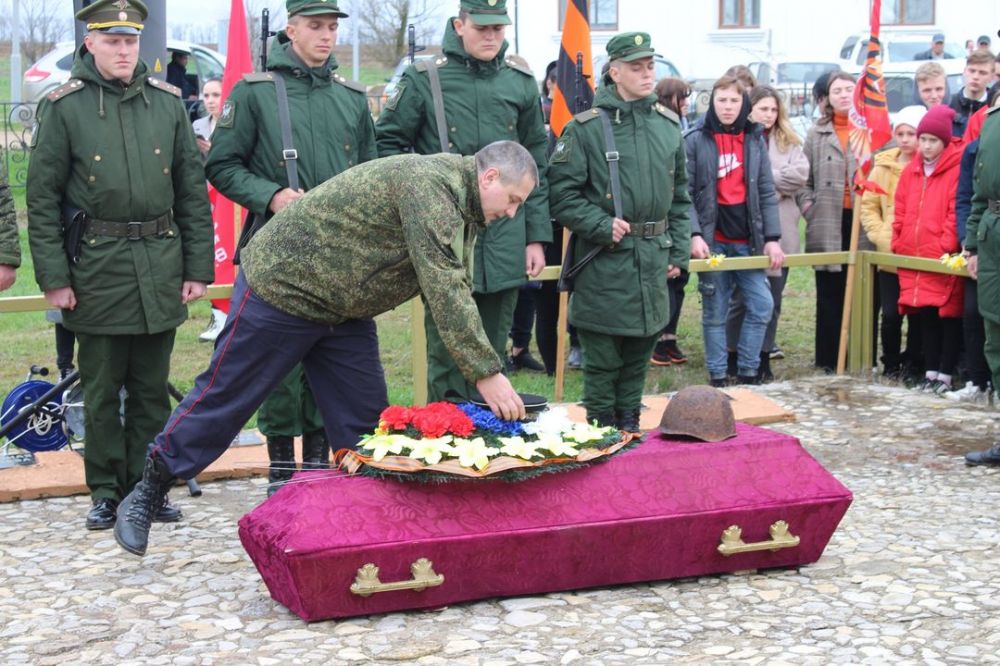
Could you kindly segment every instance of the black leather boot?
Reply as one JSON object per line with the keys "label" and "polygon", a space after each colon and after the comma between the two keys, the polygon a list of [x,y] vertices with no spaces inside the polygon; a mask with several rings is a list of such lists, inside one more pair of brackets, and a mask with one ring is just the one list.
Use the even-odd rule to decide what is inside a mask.
{"label": "black leather boot", "polygon": [[323,469],[329,467],[330,457],[330,450],[326,435],[325,430],[320,430],[303,434],[303,460],[302,469]]}
{"label": "black leather boot", "polygon": [[166,495],[164,498],[163,504],[153,518],[153,522],[162,523],[178,522],[183,516],[181,509],[171,504],[168,497]]}
{"label": "black leather boot", "polygon": [[623,433],[641,434],[640,423],[640,409],[622,410],[616,411],[616,427]]}
{"label": "black leather boot", "polygon": [[296,468],[293,438],[288,436],[267,437],[267,449],[270,462],[268,479],[269,483],[267,492],[268,498],[275,493],[284,483],[292,478]]}
{"label": "black leather boot", "polygon": [[758,377],[759,383],[768,383],[774,381],[774,376],[770,366],[770,352],[761,352],[760,357],[760,364],[758,370]]}
{"label": "black leather boot", "polygon": [[118,508],[118,518],[115,524],[114,533],[117,542],[126,551],[141,556],[145,554],[148,543],[148,534],[153,518],[163,508],[168,492],[175,480],[160,457],[151,454],[147,456],[142,478],[132,491],[121,503]]}
{"label": "black leather boot", "polygon": [[110,529],[114,526],[116,519],[117,501],[107,498],[98,498],[93,500],[92,507],[87,515],[85,525],[87,530],[99,530]]}
{"label": "black leather boot", "polygon": [[729,351],[727,354],[727,377],[734,380],[738,375],[738,352],[734,351]]}
{"label": "black leather boot", "polygon": [[614,414],[610,413],[594,413],[587,411],[587,419],[588,423],[595,423],[599,427],[616,426],[616,420]]}

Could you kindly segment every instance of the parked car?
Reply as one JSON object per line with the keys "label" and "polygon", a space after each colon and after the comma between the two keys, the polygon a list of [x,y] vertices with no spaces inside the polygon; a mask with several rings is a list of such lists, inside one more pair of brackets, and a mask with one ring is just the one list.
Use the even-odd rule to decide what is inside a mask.
{"label": "parked car", "polygon": [[[28,102],[38,102],[52,90],[69,80],[76,49],[74,42],[60,42],[55,48],[32,65],[23,75],[22,98]],[[178,51],[192,55],[188,62],[187,74],[196,78],[199,91],[202,82],[209,78],[222,76],[226,61],[225,56],[213,50],[193,43],[175,40],[168,40],[167,45],[168,52]]]}
{"label": "parked car", "polygon": [[[397,85],[403,74],[411,63],[408,56],[401,59],[394,70],[392,76],[388,79],[381,96],[377,111],[373,109],[373,112],[380,112],[385,104],[395,91]],[[414,62],[439,57],[439,55],[423,53],[425,54],[416,54],[414,58]]]}
{"label": "parked car", "polygon": [[[880,37],[883,46],[882,61],[884,66],[897,63],[913,61],[916,55],[930,48],[933,35],[942,31],[933,27],[917,30],[896,31],[892,30],[882,30]],[[855,33],[846,39],[840,51],[840,67],[849,73],[857,73],[863,68],[866,59],[869,33]],[[945,52],[953,56],[955,61],[964,64],[966,52],[964,47],[954,42],[945,42]],[[949,60],[942,60],[941,63],[945,63]]]}
{"label": "parked car", "polygon": [[[665,77],[682,78],[680,72],[673,63],[660,54],[655,54],[653,58],[655,66],[655,77],[657,81]],[[606,53],[595,56],[593,60],[593,71],[596,79],[595,84],[599,85],[603,68],[608,61],[608,57]]]}

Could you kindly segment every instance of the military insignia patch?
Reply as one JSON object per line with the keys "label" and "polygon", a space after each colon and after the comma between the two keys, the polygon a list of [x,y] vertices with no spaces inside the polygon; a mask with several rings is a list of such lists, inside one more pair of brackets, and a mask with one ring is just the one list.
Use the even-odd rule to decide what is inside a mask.
{"label": "military insignia patch", "polygon": [[236,106],[235,102],[231,100],[227,100],[223,106],[218,122],[218,126],[221,127],[232,128],[234,123],[236,110]]}
{"label": "military insignia patch", "polygon": [[572,150],[573,142],[572,137],[562,137],[556,144],[550,158],[550,163],[555,164],[568,162]]}
{"label": "military insignia patch", "polygon": [[386,102],[385,106],[386,110],[393,111],[395,110],[402,95],[405,89],[406,84],[402,82],[399,82]]}
{"label": "military insignia patch", "polygon": [[640,35],[636,35],[634,39],[635,43],[637,46],[641,46],[643,43],[643,37]]}

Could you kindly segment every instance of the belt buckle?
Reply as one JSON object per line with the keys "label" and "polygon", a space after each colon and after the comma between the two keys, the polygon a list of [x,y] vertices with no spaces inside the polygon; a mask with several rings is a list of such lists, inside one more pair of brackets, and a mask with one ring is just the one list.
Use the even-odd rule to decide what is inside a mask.
{"label": "belt buckle", "polygon": [[643,238],[651,238],[655,236],[655,232],[657,221],[648,221],[643,223]]}
{"label": "belt buckle", "polygon": [[296,149],[283,149],[282,152],[283,159],[287,161],[290,160],[297,160],[298,156]]}
{"label": "belt buckle", "polygon": [[605,153],[606,161],[609,162],[616,162],[620,160],[620,155],[618,151],[609,151]]}
{"label": "belt buckle", "polygon": [[142,228],[143,222],[139,221],[129,221],[127,224],[127,229],[126,238],[131,241],[139,241],[142,237]]}

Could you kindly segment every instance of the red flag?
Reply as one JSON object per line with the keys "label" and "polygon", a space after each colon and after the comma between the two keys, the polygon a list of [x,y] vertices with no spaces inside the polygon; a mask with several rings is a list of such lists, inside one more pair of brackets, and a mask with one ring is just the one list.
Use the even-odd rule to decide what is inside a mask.
{"label": "red flag", "polygon": [[[558,137],[574,114],[589,109],[593,102],[594,90],[593,68],[588,6],[590,0],[567,0],[560,51],[557,61],[557,81],[553,96],[550,124],[551,131]],[[582,81],[577,72],[577,55],[582,53]]]}
{"label": "red flag", "polygon": [[868,44],[867,58],[864,69],[856,85],[853,106],[849,112],[849,119],[851,126],[849,144],[858,166],[855,176],[855,187],[875,191],[882,190],[877,185],[867,180],[872,164],[873,153],[886,144],[892,137],[882,69],[881,44],[879,39],[881,0],[873,0],[871,12],[870,25],[871,34]]}
{"label": "red flag", "polygon": [[[232,263],[238,231],[242,224],[243,213],[241,208],[221,195],[209,183],[209,198],[211,203],[215,233],[215,284],[233,284],[235,277],[235,267]],[[243,0],[231,0],[231,8],[227,41],[226,64],[222,81],[222,100],[223,104],[234,86],[244,75],[253,71],[253,67]],[[229,300],[218,299],[211,302],[213,307],[228,313]]]}

